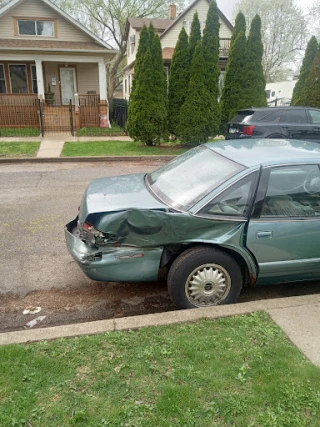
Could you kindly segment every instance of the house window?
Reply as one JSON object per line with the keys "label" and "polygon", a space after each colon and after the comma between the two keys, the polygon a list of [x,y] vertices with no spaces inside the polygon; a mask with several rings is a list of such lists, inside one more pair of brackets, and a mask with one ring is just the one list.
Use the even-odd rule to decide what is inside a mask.
{"label": "house window", "polygon": [[[190,36],[192,24],[192,21],[188,21],[187,24],[188,24],[187,27],[187,32],[188,36]],[[202,36],[203,34],[203,30],[204,32],[206,22],[204,21],[200,21],[200,29]]]}
{"label": "house window", "polygon": [[32,88],[32,92],[36,94],[38,93],[37,80],[36,67],[35,65],[31,65],[31,76]]}
{"label": "house window", "polygon": [[40,36],[53,37],[54,35],[54,21],[40,20],[19,20],[17,21],[18,25],[18,31],[19,35],[31,35]]}
{"label": "house window", "polygon": [[10,78],[11,92],[14,93],[28,93],[27,74],[26,65],[18,65],[14,64],[16,65],[9,65],[9,72]]}
{"label": "house window", "polygon": [[4,68],[3,64],[0,64],[0,93],[6,93],[6,84],[5,77]]}

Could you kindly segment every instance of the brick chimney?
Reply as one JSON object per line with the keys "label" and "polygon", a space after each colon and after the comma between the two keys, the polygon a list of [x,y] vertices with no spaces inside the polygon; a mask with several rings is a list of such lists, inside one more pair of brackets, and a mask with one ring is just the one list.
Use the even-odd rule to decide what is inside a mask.
{"label": "brick chimney", "polygon": [[169,19],[173,20],[176,19],[176,6],[175,4],[171,4],[169,7]]}

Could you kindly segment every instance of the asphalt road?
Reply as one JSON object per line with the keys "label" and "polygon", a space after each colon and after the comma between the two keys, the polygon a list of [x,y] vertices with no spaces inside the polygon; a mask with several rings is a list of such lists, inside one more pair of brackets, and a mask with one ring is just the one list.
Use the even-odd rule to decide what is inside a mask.
{"label": "asphalt road", "polygon": [[[68,253],[64,239],[63,226],[76,216],[80,200],[87,185],[92,179],[105,176],[133,173],[152,170],[160,166],[161,162],[154,160],[140,162],[69,163],[0,165],[0,332],[26,328],[26,324],[32,317],[23,315],[23,310],[27,307],[41,306],[41,315],[47,316],[38,327],[42,327],[174,310],[174,307],[168,295],[165,281],[154,283],[110,283],[94,282],[87,279]],[[315,294],[319,292],[319,283],[302,283],[291,285],[284,285],[256,288],[245,288],[239,298],[239,302],[299,295]]]}
{"label": "asphalt road", "polygon": [[144,171],[151,171],[162,164],[156,160],[149,161],[125,162],[86,163],[18,164],[13,165],[5,164],[0,165],[0,294],[11,292],[22,297],[32,291],[41,290],[81,287],[92,283],[82,272],[72,259],[65,246],[63,226],[77,215],[77,210],[83,193],[89,182],[93,179],[106,176],[134,173]]}

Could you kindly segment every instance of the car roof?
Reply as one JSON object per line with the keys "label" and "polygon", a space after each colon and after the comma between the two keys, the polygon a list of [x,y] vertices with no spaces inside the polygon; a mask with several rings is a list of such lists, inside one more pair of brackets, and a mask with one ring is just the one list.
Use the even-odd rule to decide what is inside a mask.
{"label": "car roof", "polygon": [[314,108],[315,107],[303,106],[280,106],[276,107],[258,107],[246,108],[238,110],[236,110],[237,113],[241,112],[252,111],[254,112],[259,111],[269,111],[271,112],[275,110],[286,110],[297,109],[299,110],[303,109],[320,111],[320,109]]}
{"label": "car roof", "polygon": [[217,142],[213,142],[205,144],[208,148],[233,161],[248,167],[263,165],[275,165],[291,163],[309,163],[311,162],[320,163],[320,143],[309,142],[305,141],[290,139],[255,139],[246,138]]}

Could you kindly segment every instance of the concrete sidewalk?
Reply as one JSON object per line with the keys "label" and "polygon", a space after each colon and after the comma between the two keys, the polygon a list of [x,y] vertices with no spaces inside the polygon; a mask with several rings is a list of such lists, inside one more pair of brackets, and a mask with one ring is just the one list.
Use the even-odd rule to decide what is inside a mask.
{"label": "concrete sidewalk", "polygon": [[36,341],[95,334],[113,331],[119,331],[151,326],[157,326],[194,321],[205,318],[212,319],[249,313],[257,311],[266,311],[278,325],[282,328],[289,338],[303,353],[313,363],[320,367],[320,335],[319,331],[320,317],[320,295],[313,295],[257,301],[199,309],[177,311],[155,314],[105,320],[46,328],[12,332],[0,334],[0,345],[35,342]]}

